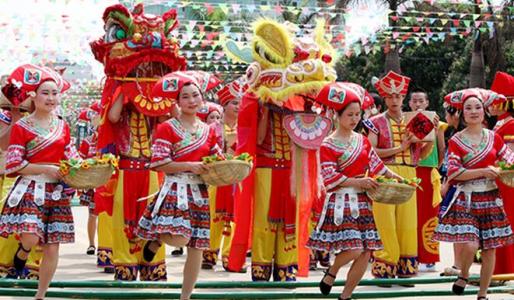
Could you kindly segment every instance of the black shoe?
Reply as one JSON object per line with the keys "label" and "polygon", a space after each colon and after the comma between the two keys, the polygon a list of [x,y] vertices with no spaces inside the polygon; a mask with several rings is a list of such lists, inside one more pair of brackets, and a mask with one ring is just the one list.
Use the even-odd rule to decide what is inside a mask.
{"label": "black shoe", "polygon": [[105,267],[104,269],[104,273],[110,274],[114,274],[115,272],[115,268],[113,267]]}
{"label": "black shoe", "polygon": [[159,241],[147,241],[144,246],[143,253],[143,257],[147,262],[151,262],[154,258],[156,254],[156,252],[151,251],[149,247],[153,242],[159,243],[159,248],[161,244]]}
{"label": "black shoe", "polygon": [[320,290],[323,295],[329,295],[333,285],[330,285],[324,282],[325,277],[330,276],[328,277],[332,277],[335,281],[336,278],[337,277],[329,272],[330,268],[326,270],[323,277],[320,282],[319,285]]}
{"label": "black shoe", "polygon": [[30,253],[31,249],[28,250],[24,248],[23,247],[21,243],[19,243],[19,246],[14,256],[13,260],[13,264],[18,274],[21,274],[26,264],[27,260],[28,259],[24,259],[24,260],[19,258],[18,255],[19,252],[22,251],[28,254]]}
{"label": "black shoe", "polygon": [[485,296],[479,296],[478,295],[477,300],[487,300],[489,299]]}
{"label": "black shoe", "polygon": [[92,245],[88,247],[86,253],[88,255],[95,255],[95,253],[96,249],[94,245]]}
{"label": "black shoe", "polygon": [[213,269],[213,265],[209,263],[204,263],[206,262],[202,263],[201,268],[201,269],[206,270],[211,270]]}
{"label": "black shoe", "polygon": [[466,285],[462,286],[457,285],[456,283],[458,280],[462,280],[463,281],[467,284],[469,279],[458,276],[456,281],[455,282],[452,287],[452,292],[457,295],[463,295],[465,290]]}
{"label": "black shoe", "polygon": [[183,255],[184,251],[182,247],[179,248],[174,250],[171,253],[172,256],[179,256]]}

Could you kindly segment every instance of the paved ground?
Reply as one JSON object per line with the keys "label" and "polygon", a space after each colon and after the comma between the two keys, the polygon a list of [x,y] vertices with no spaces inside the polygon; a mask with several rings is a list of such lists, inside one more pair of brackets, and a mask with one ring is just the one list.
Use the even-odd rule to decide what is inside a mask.
{"label": "paved ground", "polygon": [[[73,210],[75,218],[76,228],[76,240],[75,244],[67,245],[62,246],[59,266],[54,280],[111,280],[113,275],[100,272],[95,266],[95,257],[86,255],[85,251],[88,245],[86,232],[87,212],[86,208],[82,207],[75,207]],[[200,277],[199,281],[250,281],[250,273],[244,274],[228,273],[223,271],[221,267],[219,267],[212,271],[201,271]],[[182,278],[182,270],[185,257],[183,256],[179,258],[168,256],[168,281],[173,282],[181,282]],[[451,265],[452,256],[451,245],[443,243],[441,247],[442,254],[441,256],[442,262],[436,265],[439,271],[445,266]],[[448,290],[452,287],[450,283],[444,284],[436,284],[416,287],[413,289]],[[372,287],[358,287],[355,291],[381,291],[404,290],[407,288],[399,287],[394,287],[387,289]],[[457,297],[444,296],[440,297],[422,297],[421,299],[430,299],[434,300],[449,299],[476,299],[476,296],[463,296]],[[311,272],[310,278],[300,278],[299,281],[319,281],[322,276],[322,270]],[[502,294],[504,295],[491,295],[488,299],[514,299],[514,295]],[[426,276],[430,277],[437,276],[438,273],[422,273],[421,276]],[[31,298],[13,297],[0,297],[0,299],[29,299]],[[479,273],[479,265],[474,265],[471,270],[475,273]],[[318,289],[300,289],[303,291],[316,292]],[[347,268],[340,272],[339,276],[343,276],[346,272]],[[333,291],[341,291],[342,287],[335,287]],[[364,278],[370,278],[369,271]],[[396,299],[408,299],[406,298],[393,298]],[[167,254],[171,251],[169,248]]]}

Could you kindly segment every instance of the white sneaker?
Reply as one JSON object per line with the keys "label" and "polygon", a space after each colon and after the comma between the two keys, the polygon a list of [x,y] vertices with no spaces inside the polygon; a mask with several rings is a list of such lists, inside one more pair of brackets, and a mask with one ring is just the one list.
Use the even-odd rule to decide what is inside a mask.
{"label": "white sneaker", "polygon": [[418,270],[419,268],[419,272],[436,272],[435,263],[431,263],[429,264],[420,264]]}

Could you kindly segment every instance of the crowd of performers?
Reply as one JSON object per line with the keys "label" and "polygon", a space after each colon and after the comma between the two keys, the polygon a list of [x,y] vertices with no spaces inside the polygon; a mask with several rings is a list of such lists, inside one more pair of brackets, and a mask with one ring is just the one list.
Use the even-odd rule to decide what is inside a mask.
{"label": "crowd of performers", "polygon": [[[214,75],[198,71],[184,71],[184,58],[177,55],[176,46],[163,40],[176,25],[173,12],[159,17],[145,15],[141,4],[131,12],[119,4],[105,11],[106,35],[91,45],[96,58],[105,65],[106,79],[101,102],[95,103],[78,117],[91,133],[82,139],[78,152],[68,124],[56,113],[60,97],[70,86],[61,74],[49,68],[28,64],[22,65],[9,75],[1,90],[12,106],[0,114],[0,145],[5,154],[4,198],[0,218],[0,273],[9,278],[32,278],[40,280],[35,298],[43,300],[58,263],[60,243],[74,243],[74,226],[70,202],[76,194],[88,209],[89,254],[97,254],[97,265],[118,280],[167,280],[164,244],[176,247],[175,255],[187,247],[181,298],[189,299],[201,269],[212,269],[219,261],[227,272],[249,272],[253,281],[293,281],[320,266],[327,268],[319,286],[322,293],[328,295],[341,267],[352,262],[340,299],[349,299],[372,260],[371,273],[375,278],[410,278],[422,271],[434,271],[439,258],[439,241],[454,243],[455,263],[444,272],[458,277],[452,287],[454,294],[463,294],[476,253],[480,249],[482,262],[478,299],[484,299],[493,274],[514,273],[514,236],[508,219],[514,220],[514,205],[507,195],[514,190],[498,181],[498,161],[514,164],[514,76],[498,72],[490,90],[472,88],[453,92],[444,98],[446,124],[436,116],[432,120],[436,138],[424,143],[407,129],[404,107],[414,111],[427,111],[430,101],[424,91],[411,88],[409,77],[391,72],[373,81],[380,103],[358,84],[336,81],[324,64],[331,63],[331,56],[306,39],[290,53],[284,48],[285,69],[314,61],[312,68],[324,75],[303,94],[291,82],[280,90],[258,90],[253,79],[256,65],[251,65],[246,77],[222,84]],[[63,183],[58,165],[61,160],[88,158],[108,151],[120,157],[119,168],[106,185],[79,193]],[[199,175],[209,170],[201,158],[212,155],[225,156],[247,152],[253,157],[253,170],[244,182],[232,186],[208,187]],[[421,189],[402,205],[373,202],[366,192],[377,187],[376,175],[394,179],[421,177]],[[133,39],[120,50],[115,42],[122,39],[120,14],[132,18]],[[258,71],[263,74],[277,58],[259,61]],[[163,74],[152,74],[154,59],[161,59]],[[152,40],[133,33],[153,27]],[[212,89],[217,89],[215,104],[205,97]],[[256,41],[256,48],[269,52],[263,39]],[[266,23],[262,30],[276,30],[281,24]],[[491,129],[485,119],[491,116],[497,120]],[[151,63],[139,59],[146,54],[153,56]],[[251,266],[244,265],[250,255]],[[99,236],[95,246],[95,230]]]}

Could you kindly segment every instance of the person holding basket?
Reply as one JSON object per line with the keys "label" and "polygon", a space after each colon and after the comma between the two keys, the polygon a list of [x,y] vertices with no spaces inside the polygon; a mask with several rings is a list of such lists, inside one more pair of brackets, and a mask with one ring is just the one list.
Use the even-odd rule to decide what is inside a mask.
{"label": "person holding basket", "polygon": [[215,154],[222,156],[222,152],[218,144],[215,129],[200,121],[197,116],[198,109],[202,106],[204,101],[202,88],[212,81],[206,77],[207,82],[202,82],[195,72],[187,71],[178,71],[166,75],[155,84],[153,91],[154,96],[176,99],[180,112],[179,116],[168,120],[158,125],[152,145],[152,157],[150,167],[154,170],[165,173],[166,177],[155,200],[148,205],[139,221],[138,236],[146,240],[143,250],[143,258],[147,261],[151,261],[163,242],[174,247],[187,247],[187,258],[184,266],[182,292],[181,299],[189,299],[197,279],[202,260],[202,252],[209,249],[210,221],[209,203],[207,186],[199,175],[206,172],[208,167],[202,162],[202,158]]}
{"label": "person holding basket", "polygon": [[55,110],[59,104],[59,95],[71,86],[56,72],[47,68],[29,64],[18,67],[9,77],[7,83],[1,90],[12,103],[20,103],[31,96],[35,108],[33,113],[21,119],[13,125],[9,145],[7,149],[6,172],[7,176],[19,176],[8,195],[0,216],[0,235],[5,237],[15,233],[20,235],[20,244],[14,256],[14,266],[18,272],[22,271],[32,248],[40,243],[43,251],[43,258],[40,268],[38,289],[34,299],[43,299],[57,267],[60,243],[74,243],[74,226],[70,203],[75,191],[61,182],[62,176],[59,167],[60,160],[73,159],[81,159],[71,140],[69,125],[55,114]]}
{"label": "person holding basket", "polygon": [[462,111],[461,118],[466,127],[451,138],[448,147],[448,182],[456,186],[456,190],[445,211],[441,212],[439,223],[433,238],[436,240],[461,244],[461,271],[460,275],[451,288],[456,295],[463,295],[469,276],[469,270],[477,250],[481,249],[482,262],[480,276],[480,288],[476,299],[487,299],[487,290],[493,274],[495,257],[495,249],[514,243],[514,235],[504,209],[502,199],[495,180],[499,175],[499,169],[495,166],[498,161],[503,161],[509,164],[514,164],[514,154],[506,145],[499,135],[490,130],[483,128],[485,111],[489,106],[498,104],[507,100],[504,96],[485,89],[472,88],[453,92],[445,97],[445,102]]}
{"label": "person holding basket", "polygon": [[317,225],[310,238],[307,246],[314,250],[338,253],[332,266],[328,268],[319,286],[323,295],[329,294],[339,269],[346,264],[353,260],[352,266],[349,271],[344,289],[339,299],[350,299],[354,289],[362,278],[369,262],[371,251],[383,249],[383,245],[375,225],[372,209],[372,203],[365,191],[377,188],[379,184],[373,177],[380,175],[401,180],[402,178],[390,171],[381,160],[366,137],[354,131],[361,121],[362,111],[366,108],[364,99],[367,92],[360,86],[352,83],[336,82],[325,87],[318,96],[317,101],[334,110],[337,129],[323,141],[320,150],[321,173],[327,194]]}

